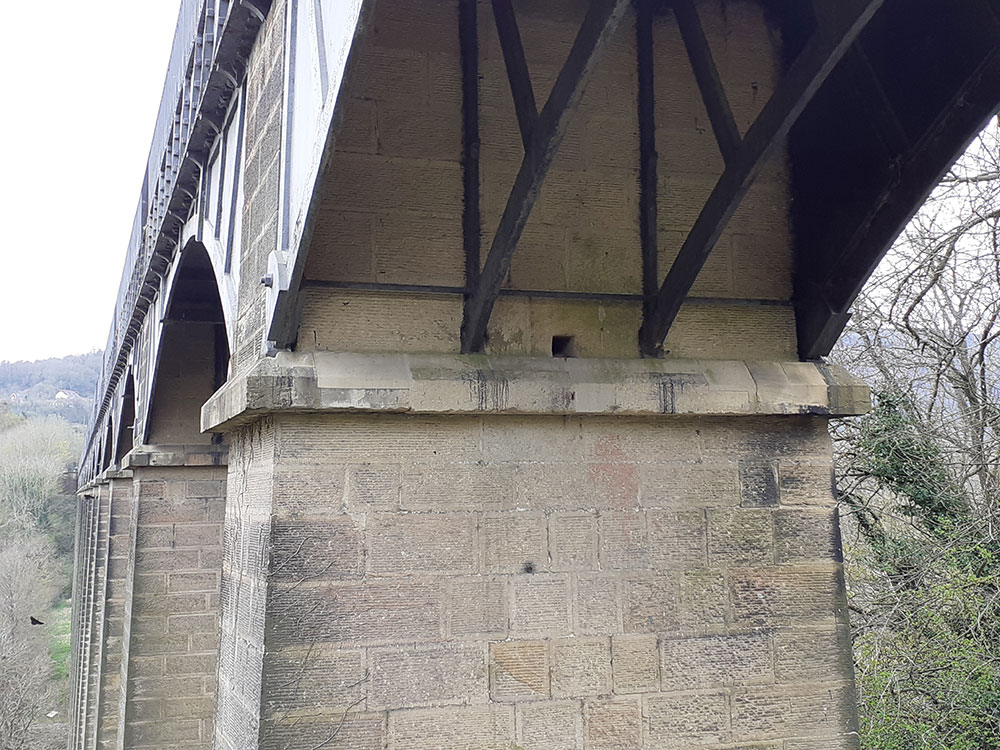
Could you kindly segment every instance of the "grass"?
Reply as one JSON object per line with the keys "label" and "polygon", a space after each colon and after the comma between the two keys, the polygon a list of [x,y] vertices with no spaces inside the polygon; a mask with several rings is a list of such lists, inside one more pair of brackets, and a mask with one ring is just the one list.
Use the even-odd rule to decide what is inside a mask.
{"label": "grass", "polygon": [[47,624],[49,639],[50,656],[53,664],[52,675],[53,680],[61,680],[69,677],[71,641],[71,604],[69,600],[60,600],[49,613]]}

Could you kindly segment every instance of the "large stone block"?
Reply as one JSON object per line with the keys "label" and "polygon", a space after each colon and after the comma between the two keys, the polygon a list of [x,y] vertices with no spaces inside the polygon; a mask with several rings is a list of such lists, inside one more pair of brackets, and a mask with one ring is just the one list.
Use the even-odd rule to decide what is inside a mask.
{"label": "large stone block", "polygon": [[672,630],[679,625],[680,580],[677,576],[654,575],[630,577],[623,582],[624,593],[623,600],[624,632],[629,633],[653,633]]}
{"label": "large stone block", "polygon": [[547,519],[543,514],[518,512],[503,514],[487,514],[480,523],[484,546],[484,573],[529,573],[548,570],[549,560]]}
{"label": "large stone block", "polygon": [[579,570],[593,570],[597,568],[598,548],[598,520],[593,514],[556,514],[548,516],[548,529],[549,554],[551,558],[551,568],[558,571]]}
{"label": "large stone block", "polygon": [[305,580],[333,580],[357,578],[363,574],[364,560],[363,531],[352,517],[346,516],[330,516],[324,520],[307,521],[275,520],[271,527],[272,549],[272,576],[276,581],[289,582]]}
{"label": "large stone block", "polygon": [[613,689],[616,694],[631,694],[657,692],[661,686],[660,667],[660,659],[658,637],[654,635],[617,635],[612,638]]}
{"label": "large stone block", "polygon": [[771,513],[766,510],[741,509],[736,511],[711,511],[708,516],[708,544],[709,560],[712,566],[729,567],[748,565],[773,563],[775,557],[774,544],[775,531]]}
{"label": "large stone block", "polygon": [[368,709],[393,709],[424,706],[486,703],[488,694],[486,648],[484,644],[464,644],[376,649],[369,651],[369,680]]}
{"label": "large stone block", "polygon": [[731,724],[728,697],[724,692],[678,693],[648,696],[644,700],[644,710],[648,722],[646,747],[654,748],[682,748],[721,744],[729,741],[731,737]]}
{"label": "large stone block", "polygon": [[550,681],[549,648],[545,641],[509,641],[490,644],[490,696],[493,701],[502,702],[528,700],[544,700],[550,696]]}
{"label": "large stone block", "polygon": [[569,635],[571,626],[570,615],[570,586],[566,577],[554,575],[523,575],[512,578],[511,587],[511,628],[512,634],[518,637],[529,637],[544,636],[548,637]]}
{"label": "large stone block", "polygon": [[517,745],[527,750],[583,750],[583,719],[581,703],[577,701],[547,701],[543,702],[520,704],[517,709]]}
{"label": "large stone block", "polygon": [[817,624],[847,618],[842,601],[843,584],[839,571],[831,566],[827,568],[773,568],[739,569],[731,572],[729,580],[734,622],[747,625],[770,626],[796,624]]}
{"label": "large stone block", "polygon": [[609,700],[591,700],[584,703],[585,748],[597,750],[626,750],[642,746],[642,714],[640,702],[632,697]]}
{"label": "large stone block", "polygon": [[279,608],[283,616],[274,619],[273,632],[279,643],[291,645],[316,641],[349,642],[359,644],[437,641],[441,636],[442,602],[441,585],[407,578],[387,578],[356,584],[307,586],[293,584],[273,588],[269,606]]}
{"label": "large stone block", "polygon": [[853,686],[842,683],[803,683],[793,686],[749,688],[744,691],[735,691],[733,697],[733,733],[737,740],[761,740],[780,737],[817,738],[835,736],[848,732],[856,721],[856,706]]}
{"label": "large stone block", "polygon": [[469,636],[500,638],[506,637],[510,621],[506,579],[498,578],[456,577],[448,580],[446,599],[448,631],[449,635],[454,638]]}
{"label": "large stone block", "polygon": [[663,637],[661,645],[663,689],[669,691],[728,686],[736,684],[770,683],[774,681],[774,672],[771,637],[764,632],[690,637]]}
{"label": "large stone block", "polygon": [[314,646],[304,648],[275,649],[265,654],[264,663],[268,675],[264,703],[266,716],[279,719],[283,716],[306,711],[332,710],[347,711],[367,695],[370,681],[365,653],[361,651]]}
{"label": "large stone block", "polygon": [[622,581],[618,575],[589,573],[575,576],[573,588],[573,603],[574,631],[580,635],[608,635],[621,632],[622,624]]}
{"label": "large stone block", "polygon": [[489,705],[485,706],[453,707],[446,709],[429,709],[389,712],[388,746],[389,750],[438,750],[443,747],[453,748],[457,750],[509,750],[514,740],[514,710],[512,706]]}
{"label": "large stone block", "polygon": [[610,638],[575,638],[552,641],[552,668],[551,673],[553,698],[575,698],[610,694],[612,690],[612,661]]}
{"label": "large stone block", "polygon": [[835,508],[801,509],[796,508],[777,511],[774,516],[776,555],[775,561],[780,564],[793,563],[841,563],[843,559],[839,519],[838,513]]}
{"label": "large stone block", "polygon": [[471,516],[454,514],[410,515],[376,514],[368,528],[368,565],[371,572],[380,576],[404,573],[444,571],[455,573],[479,572],[477,543],[477,519]]}

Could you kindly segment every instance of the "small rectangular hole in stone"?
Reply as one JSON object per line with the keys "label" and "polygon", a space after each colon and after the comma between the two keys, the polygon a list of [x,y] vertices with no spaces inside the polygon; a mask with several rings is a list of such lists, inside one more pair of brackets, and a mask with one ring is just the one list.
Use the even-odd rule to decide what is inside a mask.
{"label": "small rectangular hole in stone", "polygon": [[575,337],[562,335],[557,335],[552,337],[552,356],[559,358],[573,358],[577,356]]}

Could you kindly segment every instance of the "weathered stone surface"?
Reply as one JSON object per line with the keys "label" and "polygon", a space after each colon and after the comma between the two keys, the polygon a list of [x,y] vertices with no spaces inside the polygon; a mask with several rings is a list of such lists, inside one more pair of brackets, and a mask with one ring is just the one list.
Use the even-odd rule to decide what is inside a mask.
{"label": "weathered stone surface", "polygon": [[844,624],[834,628],[791,630],[778,632],[774,635],[775,649],[775,673],[778,681],[786,683],[803,681],[850,680],[853,670],[850,628]]}
{"label": "weathered stone surface", "polygon": [[548,541],[552,569],[557,571],[578,570],[592,570],[597,567],[598,549],[598,540],[597,519],[594,515],[560,514],[551,514],[548,520]]}
{"label": "weathered stone surface", "polygon": [[660,688],[660,659],[658,638],[654,635],[638,635],[634,636],[618,635],[612,638],[613,690],[616,694],[631,694],[657,692]]}
{"label": "weathered stone surface", "polygon": [[834,737],[849,732],[856,721],[856,707],[853,686],[844,683],[831,682],[827,683],[801,683],[795,686],[747,688],[733,693],[733,733],[737,740],[761,740],[782,737],[815,738]]}
{"label": "weathered stone surface", "polygon": [[843,559],[839,519],[836,508],[799,509],[782,509],[774,514],[776,555],[774,560],[778,563],[819,563],[826,562],[841,563]]}
{"label": "weathered stone surface", "polygon": [[370,583],[311,587],[292,585],[274,588],[271,598],[272,606],[280,605],[284,615],[273,624],[273,632],[281,641],[290,645],[305,643],[317,639],[334,642],[389,643],[404,641],[428,642],[440,639],[442,606],[440,585],[404,578],[374,580]]}
{"label": "weathered stone surface", "polygon": [[388,727],[388,747],[392,750],[437,750],[442,747],[455,748],[459,750],[509,750],[515,738],[514,729],[514,706],[496,705],[486,706],[451,707],[444,709],[427,709],[389,712]]}
{"label": "weathered stone surface", "polygon": [[550,695],[549,647],[545,641],[510,641],[490,644],[490,696],[495,701],[502,702],[522,700],[536,700],[547,699]]}
{"label": "weathered stone surface", "polygon": [[658,576],[650,575],[642,577],[631,577],[624,581],[623,611],[624,621],[624,632],[629,633],[652,633],[676,629],[679,622],[680,580],[674,576]]}
{"label": "weathered stone surface", "polygon": [[583,750],[583,715],[579,701],[547,701],[536,703],[527,703],[519,705],[517,711],[517,744],[525,750]]}
{"label": "weathered stone surface", "polygon": [[647,746],[653,748],[682,748],[704,745],[721,744],[729,741],[731,737],[730,715],[727,694],[707,691],[698,693],[679,693],[649,696],[644,699],[644,708],[648,723]]}
{"label": "weathered stone surface", "polygon": [[[741,384],[741,400],[733,402],[727,384],[720,389],[707,374],[716,363],[670,360],[538,360],[530,358],[495,358],[476,366],[457,356],[408,354],[341,354],[314,352],[299,354],[283,353],[274,360],[262,360],[251,372],[232,381],[208,401],[203,411],[202,428],[216,429],[277,408],[318,411],[379,411],[420,413],[607,414],[650,416],[668,414],[718,414],[751,415],[799,413],[811,409],[815,414],[857,415],[869,409],[867,398],[854,398],[855,391],[866,393],[846,372],[838,371],[836,377],[850,397],[830,397],[828,391],[838,384],[817,388],[810,365],[783,370],[782,384],[763,388],[750,378]],[[676,372],[685,374],[687,399],[664,403],[659,383]],[[576,393],[601,392],[599,384],[613,385],[605,399],[577,401]]]}
{"label": "weathered stone surface", "polygon": [[774,672],[771,637],[765,633],[747,633],[743,634],[714,635],[691,637],[666,637],[661,640],[662,672],[663,689],[668,691],[758,683],[769,683],[774,681]]}
{"label": "weathered stone surface", "polygon": [[370,709],[392,709],[412,707],[487,702],[487,680],[486,649],[483,644],[468,644],[397,647],[390,649],[373,649],[368,652],[368,679],[370,684],[367,704]]}
{"label": "weathered stone surface", "polygon": [[551,645],[552,651],[552,662],[551,673],[553,698],[573,698],[610,694],[612,684],[612,664],[610,638],[574,638],[553,641]]}
{"label": "weathered stone surface", "polygon": [[512,600],[511,605],[512,614],[511,623],[512,634],[518,637],[549,636],[559,636],[568,635],[571,627],[570,618],[570,589],[568,579],[562,576],[546,575],[527,575],[514,578],[511,583]]}
{"label": "weathered stone surface", "polygon": [[735,511],[711,511],[708,515],[708,555],[710,563],[713,567],[731,567],[758,564],[768,564],[774,562],[774,533],[772,515],[769,511],[761,510],[742,509]]}
{"label": "weathered stone surface", "polygon": [[[125,461],[138,475],[133,500],[101,507],[83,546],[93,573],[86,593],[108,616],[101,707],[86,707],[126,741],[96,747],[198,748],[292,750],[623,750],[708,747],[717,750],[845,750],[855,740],[827,420],[868,409],[867,388],[835,367],[797,360],[788,159],[767,166],[711,253],[666,341],[664,358],[639,359],[635,335],[642,319],[635,34],[618,32],[590,79],[521,237],[489,326],[486,354],[459,355],[467,258],[463,258],[463,101],[457,1],[387,0],[366,3],[337,110],[321,198],[311,205],[311,241],[296,261],[283,233],[299,231],[301,216],[280,216],[288,130],[283,87],[291,68],[284,52],[289,5],[275,0],[249,55],[237,122],[244,129],[239,237],[230,249],[212,211],[195,211],[180,240],[206,240],[223,292],[225,326],[203,326],[191,343],[231,337],[230,380],[204,404],[228,368],[199,367],[199,391],[182,372],[196,363],[174,345],[155,361],[159,319],[134,332],[138,407],[158,388],[179,404],[203,408],[201,425],[233,448],[224,482],[225,449],[175,409],[161,434],[191,436],[191,444],[134,450]],[[654,23],[660,157],[658,263],[667,270],[724,167],[675,23],[669,12]],[[487,253],[524,154],[501,47],[489,3],[479,2],[481,251]],[[777,87],[783,71],[780,43],[759,2],[698,3],[700,15],[742,133]],[[516,4],[533,87],[543,100],[574,45],[585,2],[551,0]],[[260,280],[279,260],[288,260],[298,326],[292,347],[268,358],[271,287]],[[152,309],[169,317],[174,265]],[[374,289],[378,284],[435,285],[432,290]]]}
{"label": "weathered stone surface", "polygon": [[794,624],[819,623],[847,617],[841,599],[843,588],[838,571],[832,567],[824,568],[763,568],[733,570],[730,575],[730,587],[733,604],[733,618],[735,622],[749,625],[768,626]]}
{"label": "weathered stone surface", "polygon": [[614,575],[582,574],[574,578],[573,595],[574,630],[579,635],[592,635],[611,634],[621,632],[622,619],[621,591],[623,583],[620,577]]}

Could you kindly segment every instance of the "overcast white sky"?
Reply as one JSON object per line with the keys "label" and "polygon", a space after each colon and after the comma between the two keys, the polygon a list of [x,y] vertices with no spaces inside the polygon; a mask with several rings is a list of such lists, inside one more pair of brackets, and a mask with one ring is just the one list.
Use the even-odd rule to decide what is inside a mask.
{"label": "overcast white sky", "polygon": [[105,344],[157,112],[180,0],[100,0],[90,3],[59,0],[55,3],[7,2],[0,30],[0,224],[0,360],[28,360],[88,352]]}

